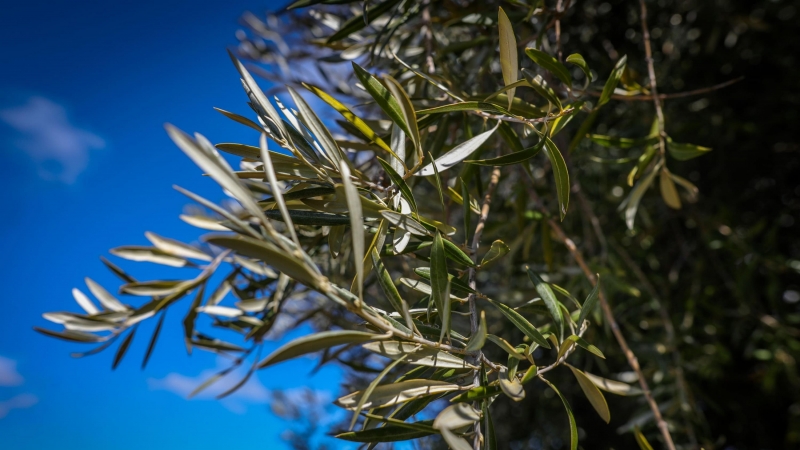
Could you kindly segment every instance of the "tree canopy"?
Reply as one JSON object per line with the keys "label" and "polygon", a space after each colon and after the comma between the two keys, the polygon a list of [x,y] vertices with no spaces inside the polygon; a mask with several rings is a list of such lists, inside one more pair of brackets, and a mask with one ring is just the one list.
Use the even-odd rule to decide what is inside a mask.
{"label": "tree canopy", "polygon": [[[189,269],[184,278],[140,281],[110,260],[102,260],[124,283],[115,294],[87,278],[87,291],[72,291],[83,313],[46,313],[44,317],[65,329],[38,331],[69,341],[97,344],[87,355],[116,345],[113,368],[123,360],[138,328],[155,321],[143,366],[148,362],[168,310],[181,310],[187,350],[200,349],[232,355],[232,366],[198,387],[196,393],[243,365],[248,375],[222,397],[245,384],[253,373],[302,355],[320,352],[319,363],[339,364],[349,370],[336,404],[352,415],[333,432],[342,440],[367,443],[420,440],[426,448],[480,449],[507,448],[789,448],[800,443],[800,402],[796,359],[800,356],[799,253],[795,222],[800,202],[797,145],[791,124],[797,119],[796,43],[789,38],[796,7],[786,2],[612,1],[510,1],[498,2],[385,0],[381,2],[299,0],[277,14],[244,16],[240,44],[231,55],[250,108],[221,114],[261,133],[259,142],[215,144],[167,125],[169,137],[234,201],[220,204],[176,187],[201,207],[181,218],[205,233],[195,245],[148,233],[152,246],[123,246],[110,250],[117,258]],[[261,356],[263,342],[308,321],[317,331]],[[212,327],[200,327],[199,316],[209,316]],[[265,91],[256,76],[271,82]]]}

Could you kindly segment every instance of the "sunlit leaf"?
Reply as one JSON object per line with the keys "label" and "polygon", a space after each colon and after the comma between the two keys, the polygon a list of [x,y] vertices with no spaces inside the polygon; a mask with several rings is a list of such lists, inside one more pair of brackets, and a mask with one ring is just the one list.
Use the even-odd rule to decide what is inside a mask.
{"label": "sunlit leaf", "polygon": [[340,345],[349,344],[355,344],[383,338],[383,336],[370,333],[355,331],[324,331],[299,338],[289,342],[278,348],[271,354],[259,362],[258,367],[260,369],[300,356]]}
{"label": "sunlit leaf", "polygon": [[356,75],[369,94],[373,97],[378,105],[402,130],[408,137],[411,134],[405,120],[402,109],[398,101],[380,81],[360,66],[354,62],[352,64]]}
{"label": "sunlit leaf", "polygon": [[603,378],[584,371],[585,376],[600,389],[613,394],[627,396],[642,395],[642,390],[629,384]]}
{"label": "sunlit leaf", "polygon": [[516,359],[522,360],[526,357],[516,351],[515,347],[514,347],[504,339],[500,337],[491,334],[487,334],[487,339],[508,353],[512,357]]}
{"label": "sunlit leaf", "polygon": [[550,138],[545,137],[545,142],[544,151],[551,163],[555,180],[558,200],[559,213],[562,221],[566,215],[569,203],[570,183],[568,170],[563,156],[558,148]]}
{"label": "sunlit leaf", "polygon": [[576,378],[582,390],[594,408],[600,416],[606,423],[610,423],[610,412],[606,401],[603,395],[594,383],[581,371],[570,365],[568,366]]}
{"label": "sunlit leaf", "polygon": [[435,163],[438,171],[442,172],[452,167],[461,162],[473,153],[490,138],[497,128],[497,126],[487,131],[480,134],[458,145],[440,157],[433,163],[427,165],[414,174],[416,176],[429,176],[434,174],[433,164]]}
{"label": "sunlit leaf", "polygon": [[617,86],[617,85],[625,70],[627,59],[626,55],[620,58],[613,69],[605,84],[602,92],[595,108],[597,109],[609,101]]}
{"label": "sunlit leaf", "polygon": [[[455,391],[460,389],[459,385],[442,381],[419,379],[414,379],[385,385],[376,387],[370,396],[370,399],[363,404],[363,408],[369,409],[394,405],[406,402],[420,397],[433,395],[445,392]],[[346,409],[354,409],[358,403],[363,393],[359,391],[337,399],[334,403],[339,406]]]}
{"label": "sunlit leaf", "polygon": [[681,209],[681,201],[674,182],[669,171],[666,167],[662,167],[659,178],[660,182],[660,191],[665,204],[671,208],[676,209]]}
{"label": "sunlit leaf", "polygon": [[486,300],[501,311],[501,313],[519,329],[534,342],[545,348],[550,348],[550,345],[544,337],[531,323],[515,310],[500,302],[492,300],[487,298]]}
{"label": "sunlit leaf", "polygon": [[439,368],[447,368],[464,369],[473,367],[464,360],[456,356],[446,352],[430,348],[421,347],[417,344],[397,341],[380,341],[365,344],[362,346],[366,349],[392,359],[396,359],[401,357],[407,355],[405,362],[416,365],[432,366]]}
{"label": "sunlit leaf", "polygon": [[706,147],[691,144],[679,143],[673,142],[671,139],[667,141],[667,149],[670,155],[674,158],[681,161],[689,160],[710,152],[713,149]]}
{"label": "sunlit leaf", "polygon": [[493,264],[507,254],[510,250],[508,246],[504,242],[500,240],[495,240],[492,244],[489,250],[482,259],[480,264],[481,268],[486,268]]}
{"label": "sunlit leaf", "polygon": [[[525,49],[526,55],[538,65],[554,75],[565,84],[570,87],[572,86],[571,76],[567,68],[554,57],[536,48],[529,47]],[[585,66],[585,60],[582,65]],[[581,62],[584,58],[580,58]]]}
{"label": "sunlit leaf", "polygon": [[579,67],[583,72],[586,77],[587,83],[591,80],[591,72],[585,60],[582,55],[575,53],[570,55],[566,58],[566,62],[573,64]]}
{"label": "sunlit leaf", "polygon": [[[498,13],[500,62],[505,86],[509,85],[517,81],[519,77],[518,72],[519,68],[516,39],[511,22],[501,6]],[[508,91],[508,103],[510,109],[515,93],[515,89],[513,88]]]}

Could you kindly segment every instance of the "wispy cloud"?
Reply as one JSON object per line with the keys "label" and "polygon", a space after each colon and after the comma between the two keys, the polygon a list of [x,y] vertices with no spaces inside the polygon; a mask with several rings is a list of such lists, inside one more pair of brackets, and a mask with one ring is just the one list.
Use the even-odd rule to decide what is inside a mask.
{"label": "wispy cloud", "polygon": [[[195,377],[191,377],[176,373],[169,373],[162,379],[149,378],[148,383],[151,390],[166,390],[185,398],[200,385],[222,369],[227,361],[220,359],[217,363],[217,370],[205,370]],[[269,391],[260,381],[257,376],[252,376],[249,381],[235,392],[219,401],[223,406],[234,413],[241,414],[246,412],[248,403],[266,405],[271,397]],[[246,374],[247,369],[240,367],[214,383],[194,397],[192,399],[212,399],[231,388],[241,380]]]}
{"label": "wispy cloud", "polygon": [[0,401],[0,419],[2,419],[8,415],[11,410],[16,409],[23,409],[31,407],[38,403],[38,397],[29,393],[24,393],[15,396],[5,401]]}
{"label": "wispy cloud", "polygon": [[[24,384],[24,379],[21,374],[17,371],[17,361],[0,356],[0,387],[12,387]],[[38,403],[38,398],[34,395],[30,393],[23,393],[12,397],[7,400],[0,400],[0,420],[8,415],[11,410],[28,408]]]}
{"label": "wispy cloud", "polygon": [[23,377],[18,372],[16,368],[17,362],[11,359],[0,356],[0,387],[4,387],[17,386],[21,385],[24,381]]}
{"label": "wispy cloud", "polygon": [[90,132],[75,126],[71,123],[64,107],[46,98],[35,96],[30,98],[23,105],[0,110],[0,119],[19,133],[14,142],[17,148],[27,154],[36,162],[40,177],[49,180],[56,180],[66,183],[73,183],[88,164],[90,150],[104,148],[106,144],[102,138]]}
{"label": "wispy cloud", "polygon": [[[302,415],[313,411],[317,413],[317,420],[330,420],[329,415],[325,411],[325,406],[331,402],[332,398],[330,392],[314,390],[304,387],[293,388],[282,390],[273,390],[263,386],[256,373],[246,383],[233,393],[219,401],[223,407],[237,414],[245,414],[248,405],[254,405],[269,406],[276,415],[288,420],[293,420]],[[195,377],[188,376],[176,373],[169,373],[162,379],[150,378],[148,384],[151,390],[165,390],[186,398],[199,386],[215,374],[221,371],[230,361],[218,358],[216,369],[204,371]],[[247,367],[239,367],[211,385],[191,399],[212,400],[238,383],[247,373]]]}

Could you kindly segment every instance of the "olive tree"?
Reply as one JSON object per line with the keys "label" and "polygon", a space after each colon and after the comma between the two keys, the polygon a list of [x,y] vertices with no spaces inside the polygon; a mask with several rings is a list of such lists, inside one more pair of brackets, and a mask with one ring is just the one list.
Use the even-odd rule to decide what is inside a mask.
{"label": "olive tree", "polygon": [[[668,309],[626,246],[663,211],[677,210],[698,199],[698,190],[676,164],[709,153],[709,147],[673,140],[662,103],[673,96],[660,94],[644,1],[634,2],[643,54],[619,55],[611,43],[597,43],[591,57],[568,51],[570,35],[562,21],[572,1],[493,2],[388,0],[372,2],[300,0],[266,22],[248,14],[243,19],[252,32],[231,56],[252,111],[239,113],[218,109],[225,117],[260,132],[259,142],[215,144],[167,125],[168,136],[234,201],[221,205],[180,187],[175,188],[200,206],[181,219],[205,233],[196,246],[147,232],[151,246],[123,246],[110,250],[117,258],[197,270],[196,275],[180,280],[139,280],[107,259],[102,262],[123,281],[116,295],[88,278],[85,283],[96,302],[78,288],[72,292],[83,313],[47,313],[44,317],[65,329],[38,331],[68,341],[99,344],[88,355],[116,345],[113,367],[122,361],[141,323],[157,320],[143,364],[150,358],[168,309],[181,309],[187,347],[232,355],[232,365],[196,388],[195,394],[243,365],[248,375],[220,396],[235,392],[256,372],[299,356],[322,351],[320,363],[339,363],[356,375],[336,404],[352,414],[336,437],[369,444],[440,437],[452,449],[503,449],[505,424],[492,421],[497,407],[548,391],[562,406],[560,437],[576,450],[580,432],[569,400],[581,393],[604,423],[612,420],[607,396],[625,396],[624,430],[644,450],[656,439],[666,449],[698,445],[692,423],[697,421]],[[638,319],[613,308],[620,296],[635,308],[652,307],[666,332],[647,344],[648,354],[640,361],[629,341],[630,323]],[[289,342],[265,357],[260,351],[278,319],[295,326],[310,320],[318,331]],[[195,325],[200,314],[213,318],[213,328],[239,334],[238,340],[223,339]],[[618,204],[619,216],[598,216],[594,204]],[[653,372],[668,366],[668,380],[651,390]],[[268,96],[253,76],[254,72],[273,82]],[[607,373],[630,370],[628,382],[612,379]],[[610,240],[604,224],[629,241]],[[593,185],[594,199],[581,187],[584,178]],[[725,87],[721,85],[676,95],[687,96]],[[612,157],[596,157],[586,150],[599,148]],[[647,72],[642,77],[630,66],[632,61]],[[624,180],[620,188],[602,177]]]}

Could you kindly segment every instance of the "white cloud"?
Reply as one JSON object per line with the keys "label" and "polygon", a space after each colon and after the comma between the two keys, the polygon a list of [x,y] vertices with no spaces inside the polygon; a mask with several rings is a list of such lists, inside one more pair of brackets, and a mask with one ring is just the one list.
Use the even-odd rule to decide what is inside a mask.
{"label": "white cloud", "polygon": [[[330,422],[333,417],[325,411],[325,406],[330,404],[332,396],[329,392],[310,389],[306,387],[291,388],[283,390],[272,390],[265,387],[258,378],[258,374],[253,374],[246,384],[233,393],[218,401],[222,406],[235,414],[245,414],[248,405],[269,406],[275,414],[285,419],[295,419],[303,413],[315,413],[317,421]],[[201,384],[228,366],[230,361],[220,357],[217,361],[217,368],[205,371],[194,377],[171,372],[161,379],[151,378],[147,380],[150,390],[166,390],[185,398]],[[249,367],[240,366],[202,391],[190,400],[213,400],[220,394],[237,384],[246,374]]]}
{"label": "white cloud", "polygon": [[17,362],[11,359],[0,356],[0,386],[6,387],[11,386],[20,386],[24,381],[23,377],[16,370]]}
{"label": "white cloud", "polygon": [[[0,387],[10,387],[22,385],[24,383],[24,379],[17,370],[17,361],[1,356],[0,357]],[[21,393],[7,400],[0,400],[0,420],[8,415],[11,410],[28,408],[38,403],[38,399],[35,395],[28,393]]]}
{"label": "white cloud", "polygon": [[[230,361],[218,357],[216,369],[204,371],[195,377],[191,377],[176,373],[170,373],[161,379],[149,378],[148,383],[151,390],[166,390],[185,398],[201,384],[222,370]],[[267,404],[270,398],[270,392],[260,381],[254,374],[245,384],[232,394],[219,401],[223,406],[234,413],[241,414],[246,412],[248,404]],[[247,367],[240,367],[214,383],[193,398],[209,400],[224,392],[239,382],[247,374]]]}
{"label": "white cloud", "polygon": [[38,399],[34,394],[24,393],[15,396],[5,401],[0,401],[0,419],[1,419],[7,416],[12,409],[22,409],[31,407],[37,403],[38,403]]}
{"label": "white cloud", "polygon": [[78,128],[71,124],[64,108],[60,105],[42,97],[30,97],[24,105],[0,110],[0,119],[18,132],[19,136],[15,142],[18,149],[24,151],[36,162],[40,177],[49,180],[56,180],[66,183],[73,183],[88,164],[90,150],[104,148],[106,143],[102,138],[88,131]]}

